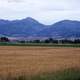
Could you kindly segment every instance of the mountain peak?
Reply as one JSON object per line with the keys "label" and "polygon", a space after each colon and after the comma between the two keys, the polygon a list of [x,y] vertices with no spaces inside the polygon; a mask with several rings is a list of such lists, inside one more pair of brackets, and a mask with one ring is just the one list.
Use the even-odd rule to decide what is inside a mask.
{"label": "mountain peak", "polygon": [[33,18],[29,17],[25,18],[28,20],[35,20]]}
{"label": "mountain peak", "polygon": [[31,22],[38,22],[38,21],[30,17],[26,17],[28,18],[24,18],[23,20]]}
{"label": "mountain peak", "polygon": [[72,20],[63,20],[58,22],[66,23],[70,23],[79,22],[80,24],[80,21]]}

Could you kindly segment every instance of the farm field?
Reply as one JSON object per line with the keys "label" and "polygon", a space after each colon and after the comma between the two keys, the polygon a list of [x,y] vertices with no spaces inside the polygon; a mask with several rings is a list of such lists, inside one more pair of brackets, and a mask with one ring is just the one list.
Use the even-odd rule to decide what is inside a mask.
{"label": "farm field", "polygon": [[62,48],[58,47],[60,48],[56,47],[58,48],[50,47],[39,47],[37,46],[33,47],[29,46],[31,47],[25,46],[0,46],[0,76],[12,75],[16,76],[17,75],[23,75],[21,74],[32,75],[45,73],[49,72],[48,73],[54,72],[59,70],[63,70],[69,68],[79,68],[80,70],[80,48]]}

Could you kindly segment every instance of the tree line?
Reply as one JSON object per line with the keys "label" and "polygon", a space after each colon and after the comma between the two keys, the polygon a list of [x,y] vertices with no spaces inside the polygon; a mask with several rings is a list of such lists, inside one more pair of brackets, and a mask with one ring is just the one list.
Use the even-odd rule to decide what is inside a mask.
{"label": "tree line", "polygon": [[59,40],[58,39],[48,38],[50,39],[40,40],[39,39],[26,41],[25,40],[21,41],[18,42],[23,43],[48,43],[61,44],[79,44],[80,43],[80,39],[71,40],[67,39],[63,39]]}
{"label": "tree line", "polygon": [[[49,39],[41,40],[38,39],[34,40],[27,40],[29,41],[25,40],[17,40],[17,42],[22,43],[48,43],[61,44],[79,44],[80,43],[80,39],[68,40],[70,39],[63,39],[57,40],[59,39],[47,38]],[[9,38],[5,37],[0,37],[0,42],[11,42]]]}

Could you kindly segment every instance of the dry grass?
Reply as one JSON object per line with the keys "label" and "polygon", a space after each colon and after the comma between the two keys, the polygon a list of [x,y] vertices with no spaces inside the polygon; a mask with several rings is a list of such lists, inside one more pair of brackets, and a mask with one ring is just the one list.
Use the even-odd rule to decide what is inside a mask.
{"label": "dry grass", "polygon": [[48,72],[50,72],[60,70],[67,68],[71,68],[73,67],[80,68],[80,48],[57,48],[41,47],[21,47],[17,46],[19,47],[15,46],[16,47],[8,46],[0,46],[0,75],[19,75],[24,74],[31,75],[39,73]]}

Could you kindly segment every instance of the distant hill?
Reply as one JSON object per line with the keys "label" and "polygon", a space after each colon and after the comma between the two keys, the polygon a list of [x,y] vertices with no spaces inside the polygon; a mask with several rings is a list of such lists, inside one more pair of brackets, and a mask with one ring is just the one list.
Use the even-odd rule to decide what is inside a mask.
{"label": "distant hill", "polygon": [[45,28],[45,26],[37,21],[29,17],[21,20],[8,21],[6,20],[0,20],[0,34],[2,35],[14,37],[26,37],[35,35],[36,33]]}
{"label": "distant hill", "polygon": [[29,17],[21,20],[7,21],[9,20],[0,20],[0,36],[4,36],[2,35],[6,36],[11,37],[25,37],[23,38],[31,37],[35,39],[40,37],[41,38],[47,37],[58,38],[80,38],[80,22],[78,21],[64,20],[56,23],[52,25],[45,25],[40,23],[36,20],[33,19]]}
{"label": "distant hill", "polygon": [[48,28],[41,31],[36,35],[38,36],[48,37],[59,38],[80,38],[80,22],[78,21],[64,20],[59,22],[58,22],[52,25]]}

